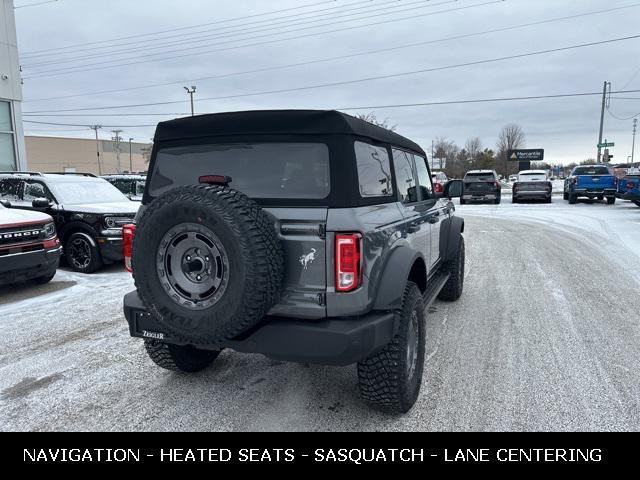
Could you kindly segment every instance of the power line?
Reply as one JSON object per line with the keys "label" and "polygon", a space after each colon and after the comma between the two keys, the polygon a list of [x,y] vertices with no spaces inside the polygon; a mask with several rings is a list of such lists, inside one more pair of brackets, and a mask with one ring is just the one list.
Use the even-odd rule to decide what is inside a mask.
{"label": "power line", "polygon": [[640,6],[640,2],[632,5],[601,10],[531,22],[477,32],[458,35],[437,39],[356,53],[313,60],[244,71],[172,82],[168,82],[125,88],[53,97],[29,100],[24,101],[26,103],[98,95],[145,89],[194,82],[224,78],[297,67],[340,60],[409,48],[449,41],[502,32],[557,22],[570,20],[587,16],[596,15]]}
{"label": "power line", "polygon": [[627,121],[635,118],[640,116],[640,112],[631,116],[627,117],[620,117],[616,115],[608,108],[607,107],[607,111],[609,115],[615,119],[622,121]]}
{"label": "power line", "polygon": [[[205,98],[199,99],[202,101],[238,98],[299,91],[354,84],[385,79],[394,78],[438,71],[498,62],[558,52],[640,38],[640,34],[612,39],[569,46],[501,57],[451,65],[391,74],[382,75],[351,80],[312,85],[283,89],[265,91]],[[137,107],[180,104],[185,101],[171,101],[124,105],[67,109],[25,112],[30,114],[43,113],[59,113],[101,110],[108,110]]]}
{"label": "power line", "polygon": [[334,3],[338,0],[328,0],[326,1],[294,7],[255,14],[227,19],[220,20],[213,22],[198,25],[175,28],[166,30],[128,36],[93,42],[86,42],[78,44],[65,46],[24,52],[23,56],[33,55],[39,53],[43,53],[72,48],[86,46],[90,46],[117,41],[156,35],[190,29],[198,28],[250,18],[270,15],[283,12],[302,9],[329,3]]}
{"label": "power line", "polygon": [[[580,93],[573,93],[504,97],[494,98],[437,101],[414,103],[394,104],[363,106],[358,106],[335,108],[335,110],[345,111],[402,108],[432,106],[461,105],[468,104],[489,103],[551,99],[574,98],[596,96],[602,95],[602,92],[584,92]],[[29,120],[24,120],[24,123],[41,124],[46,125],[61,126],[84,127],[89,128],[93,125],[85,124],[75,124]],[[158,124],[149,124],[145,125],[103,125],[104,128],[133,128],[154,127]],[[612,91],[611,94],[640,93],[640,90],[627,90],[625,91]]]}
{"label": "power line", "polygon": [[[73,57],[45,62],[49,64],[69,60],[88,58],[95,58],[99,56],[106,56],[134,51],[152,50],[176,44],[200,42],[210,38],[217,38],[221,36],[239,34],[245,31],[263,31],[267,27],[289,23],[289,20],[282,19],[299,18],[303,20],[330,16],[336,13],[323,13],[306,17],[300,17],[312,13],[333,11],[339,9],[345,9],[341,13],[371,8],[391,3],[395,5],[386,9],[427,2],[431,0],[418,0],[398,5],[399,0],[391,0],[385,3],[372,4],[372,0],[365,0],[339,6],[291,15],[253,22],[190,33],[168,36],[157,38],[90,48],[68,52],[42,54],[30,56],[27,58],[73,54],[85,52],[93,52],[89,57]],[[225,32],[213,35],[204,33],[240,27],[265,22],[270,22],[265,25]],[[179,38],[183,40],[157,44],[162,40],[167,40],[173,38]],[[128,48],[101,52],[100,50],[113,48],[123,46]],[[153,45],[132,47],[133,45],[153,42]],[[348,9],[346,7],[363,4],[367,5]],[[35,66],[40,64],[27,64],[26,66]]]}
{"label": "power line", "polygon": [[[193,56],[197,56],[245,48],[277,43],[328,34],[353,30],[357,29],[419,18],[446,13],[465,10],[473,8],[496,4],[504,2],[506,0],[493,0],[487,2],[448,9],[429,13],[417,14],[412,15],[395,19],[389,19],[382,21],[313,33],[304,34],[278,39],[233,46],[214,50],[203,51],[173,56],[131,62],[112,65],[103,65],[103,62],[82,65],[70,68],[38,72],[33,75],[24,77],[25,80],[30,79],[64,75],[69,74],[92,71],[135,65],[157,61],[163,61]],[[458,0],[452,0],[433,5],[436,6],[444,4],[453,3]],[[305,31],[308,29],[304,28],[303,29],[291,30],[284,33],[291,33],[295,31]],[[274,35],[274,34],[259,36],[252,38],[260,38]],[[331,23],[347,23],[344,21]],[[146,56],[141,56],[137,58],[143,58]],[[244,40],[250,40],[250,38]]]}
{"label": "power line", "polygon": [[14,9],[20,9],[22,8],[33,7],[48,4],[57,2],[59,0],[46,0],[48,1],[44,1],[35,3],[26,4],[17,6],[14,6]]}
{"label": "power line", "polygon": [[[428,8],[458,1],[452,0],[433,4],[429,4],[430,0],[416,0],[411,2],[398,4],[398,0],[392,0],[386,3],[362,6],[346,10],[339,15],[329,14],[316,15],[315,17],[327,17],[327,15],[336,15],[328,18],[291,23],[287,20],[256,28],[243,29],[236,31],[219,33],[214,35],[208,34],[203,36],[166,43],[154,43],[154,45],[133,47],[129,45],[124,49],[102,52],[93,52],[88,55],[52,60],[48,60],[31,64],[22,64],[24,68],[36,68],[49,65],[58,65],[99,58],[105,62],[117,62],[123,59],[111,60],[103,60],[107,57],[110,57],[162,49],[172,46],[188,45],[206,42],[202,47],[234,43],[248,39],[260,38],[268,36],[278,35],[297,30],[280,31],[270,34],[254,37],[243,38],[216,43],[211,43],[210,40],[223,39],[240,35],[246,32],[252,34],[282,29],[296,26],[307,25],[305,29],[329,26],[339,23],[352,22],[382,16]],[[151,53],[134,57],[129,57],[124,59],[142,58],[186,51],[199,47],[193,46],[165,52]],[[343,22],[335,22],[341,18],[352,17],[359,14],[361,18],[351,18]],[[367,15],[372,13],[390,10],[401,8],[400,10],[373,15]],[[310,24],[330,20],[331,22],[316,26],[310,26]],[[357,11],[364,9],[372,9],[368,11],[346,14],[341,14],[350,11]],[[380,8],[370,8],[389,3],[393,5]],[[289,24],[281,28],[281,24]]]}

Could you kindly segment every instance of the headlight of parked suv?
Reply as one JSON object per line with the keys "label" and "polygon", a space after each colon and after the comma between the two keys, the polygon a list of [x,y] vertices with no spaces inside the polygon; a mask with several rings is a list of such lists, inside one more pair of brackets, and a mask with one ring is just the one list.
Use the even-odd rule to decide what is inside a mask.
{"label": "headlight of parked suv", "polygon": [[132,219],[124,217],[104,217],[104,226],[109,229],[120,228],[127,224],[131,223]]}
{"label": "headlight of parked suv", "polygon": [[44,235],[46,239],[52,238],[56,235],[56,231],[55,224],[52,222],[45,224],[43,231],[44,229]]}

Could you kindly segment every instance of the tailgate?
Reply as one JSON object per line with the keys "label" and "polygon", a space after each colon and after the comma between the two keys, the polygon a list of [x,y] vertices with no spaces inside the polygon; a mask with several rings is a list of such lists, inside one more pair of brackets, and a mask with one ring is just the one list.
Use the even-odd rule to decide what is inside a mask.
{"label": "tailgate", "polygon": [[326,304],[325,300],[327,284],[326,259],[326,224],[328,212],[328,208],[265,208],[265,211],[275,218],[277,231],[284,250],[284,279],[281,300],[270,310],[269,315],[285,315],[313,319],[326,317]]}
{"label": "tailgate", "polygon": [[523,183],[518,182],[516,185],[518,192],[541,192],[550,191],[551,185],[547,182],[521,182]]}
{"label": "tailgate", "polygon": [[582,175],[577,177],[577,186],[585,188],[594,188],[598,189],[603,188],[615,188],[615,177],[610,175]]}
{"label": "tailgate", "polygon": [[494,182],[474,181],[469,182],[465,181],[464,185],[464,189],[467,193],[481,195],[486,193],[493,192],[496,188]]}

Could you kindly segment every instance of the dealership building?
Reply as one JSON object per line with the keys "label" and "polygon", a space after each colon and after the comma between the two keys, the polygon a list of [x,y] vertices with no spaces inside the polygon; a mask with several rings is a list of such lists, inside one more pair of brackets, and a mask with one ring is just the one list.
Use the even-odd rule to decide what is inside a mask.
{"label": "dealership building", "polygon": [[22,111],[21,106],[22,92],[18,52],[13,0],[0,0],[0,171],[26,170],[26,153],[22,123]]}

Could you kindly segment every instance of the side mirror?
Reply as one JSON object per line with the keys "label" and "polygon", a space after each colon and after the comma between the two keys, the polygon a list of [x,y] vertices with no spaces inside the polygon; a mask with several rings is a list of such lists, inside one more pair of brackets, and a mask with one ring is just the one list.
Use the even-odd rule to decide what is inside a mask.
{"label": "side mirror", "polygon": [[443,196],[450,199],[453,198],[458,198],[462,197],[463,191],[463,182],[460,180],[451,180],[445,185],[444,190]]}
{"label": "side mirror", "polygon": [[42,210],[46,209],[50,207],[50,203],[48,199],[44,198],[37,198],[32,201],[32,207],[35,209]]}

